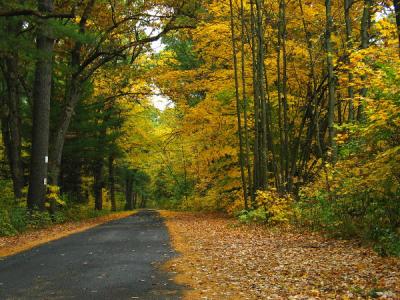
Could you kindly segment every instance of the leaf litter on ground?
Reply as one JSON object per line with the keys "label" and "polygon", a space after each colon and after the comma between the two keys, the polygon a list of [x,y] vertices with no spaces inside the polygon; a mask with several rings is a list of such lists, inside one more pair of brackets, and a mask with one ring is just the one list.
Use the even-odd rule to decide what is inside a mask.
{"label": "leaf litter on ground", "polygon": [[400,258],[380,258],[372,249],[360,246],[354,241],[328,239],[317,233],[297,230],[290,228],[273,228],[260,225],[243,225],[230,218],[217,214],[174,212],[161,211],[165,218],[174,246],[181,255],[165,265],[169,270],[175,272],[177,282],[187,285],[186,299],[362,299],[400,299]]}

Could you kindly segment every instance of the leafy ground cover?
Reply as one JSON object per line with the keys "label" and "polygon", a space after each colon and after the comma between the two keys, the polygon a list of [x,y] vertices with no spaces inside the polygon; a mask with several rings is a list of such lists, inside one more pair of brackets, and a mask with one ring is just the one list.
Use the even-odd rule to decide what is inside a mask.
{"label": "leafy ground cover", "polygon": [[181,253],[179,257],[169,262],[166,267],[175,272],[177,281],[188,286],[187,299],[370,299],[374,298],[385,299],[400,299],[400,259],[392,257],[381,258],[371,249],[360,246],[356,241],[337,240],[325,238],[316,233],[295,230],[290,228],[270,228],[260,225],[242,225],[233,219],[217,214],[210,214],[171,212],[162,212],[171,235],[174,247]]}

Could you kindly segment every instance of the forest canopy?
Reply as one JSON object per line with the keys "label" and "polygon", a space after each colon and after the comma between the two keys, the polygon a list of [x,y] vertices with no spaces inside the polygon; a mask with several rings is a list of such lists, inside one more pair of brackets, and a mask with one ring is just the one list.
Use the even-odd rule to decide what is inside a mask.
{"label": "forest canopy", "polygon": [[[0,227],[7,223],[8,229],[0,229],[0,235],[19,231],[15,215],[39,211],[50,216],[61,216],[73,208],[102,210],[104,206],[113,210],[148,206],[178,209],[220,211],[236,215],[244,222],[256,221],[273,225],[290,223],[322,230],[337,236],[361,238],[373,242],[382,254],[400,254],[400,80],[400,9],[398,0],[248,0],[162,0],[146,1],[94,0],[74,1],[41,0],[37,1],[0,1],[1,45],[0,105],[1,109],[0,180]],[[158,109],[154,106],[155,96],[173,104]]]}

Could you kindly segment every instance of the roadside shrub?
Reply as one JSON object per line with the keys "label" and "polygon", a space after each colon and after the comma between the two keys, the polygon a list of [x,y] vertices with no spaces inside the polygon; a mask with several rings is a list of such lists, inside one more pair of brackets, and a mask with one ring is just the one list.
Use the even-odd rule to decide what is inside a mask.
{"label": "roadside shrub", "polygon": [[0,210],[0,236],[4,236],[13,235],[17,233],[17,230],[12,226],[8,211],[6,210]]}
{"label": "roadside shrub", "polygon": [[265,223],[270,225],[287,224],[290,220],[293,214],[293,200],[291,196],[287,194],[283,194],[278,193],[275,189],[271,189],[264,191],[257,191],[256,202],[257,208],[252,210],[241,210],[234,215],[243,223]]}
{"label": "roadside shrub", "polygon": [[[329,181],[324,184],[329,184],[330,191],[317,181],[302,189],[300,193],[300,199],[296,206],[297,220],[301,225],[305,225],[317,230],[322,230],[331,236],[348,239],[356,238],[373,245],[374,249],[381,255],[400,255],[400,190],[389,176],[381,177],[381,181],[369,186],[363,185],[358,181],[366,179],[351,179],[346,175],[337,169],[328,175]],[[373,171],[364,174],[372,175]]]}
{"label": "roadside shrub", "polygon": [[5,236],[14,235],[21,231],[25,230],[27,226],[27,219],[26,210],[23,205],[24,201],[14,199],[13,192],[12,181],[8,180],[0,179],[0,236]]}
{"label": "roadside shrub", "polygon": [[15,230],[16,232],[20,232],[25,231],[28,225],[27,218],[27,212],[26,208],[19,206],[13,208],[9,210],[9,214],[10,222],[12,226]]}
{"label": "roadside shrub", "polygon": [[384,256],[389,256],[393,255],[396,256],[400,256],[400,238],[399,234],[396,234],[396,233],[389,230],[385,230],[381,232],[374,245],[374,249],[379,255]]}
{"label": "roadside shrub", "polygon": [[43,212],[39,211],[33,211],[29,213],[28,218],[28,226],[31,228],[43,228],[50,225],[52,222],[52,220],[50,214],[46,211]]}
{"label": "roadside shrub", "polygon": [[[46,211],[35,211],[29,212],[27,208],[25,199],[13,199],[13,192],[11,180],[0,180],[0,236],[12,236],[30,229],[36,229],[46,227],[56,223],[64,223],[68,221],[78,221],[102,216],[111,212],[107,209],[97,211],[93,209],[94,203],[82,204],[76,204],[66,195],[60,195],[60,189],[56,186],[48,186],[45,203]],[[53,204],[57,208],[52,216],[49,211]]]}
{"label": "roadside shrub", "polygon": [[287,194],[280,194],[273,188],[265,191],[257,191],[256,203],[259,208],[259,211],[261,207],[265,213],[267,222],[272,225],[288,223],[293,213],[292,207],[293,203],[293,199],[291,195]]}
{"label": "roadside shrub", "polygon": [[243,223],[267,223],[268,219],[268,216],[266,211],[264,207],[260,207],[260,208],[253,210],[248,210],[250,211],[244,210],[240,211],[237,215],[238,220]]}

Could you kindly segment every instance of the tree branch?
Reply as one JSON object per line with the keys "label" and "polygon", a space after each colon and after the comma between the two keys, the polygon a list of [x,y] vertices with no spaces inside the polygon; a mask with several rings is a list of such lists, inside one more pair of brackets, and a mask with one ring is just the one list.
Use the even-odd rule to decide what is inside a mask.
{"label": "tree branch", "polygon": [[43,14],[40,12],[34,10],[24,9],[24,10],[4,11],[0,11],[0,17],[4,17],[25,16],[34,16],[42,19],[59,18],[73,18],[76,16],[70,13],[59,13]]}

